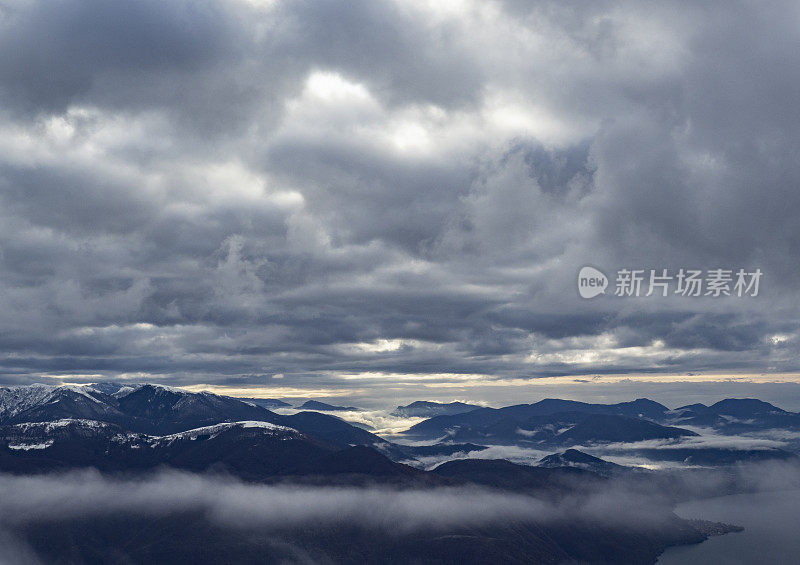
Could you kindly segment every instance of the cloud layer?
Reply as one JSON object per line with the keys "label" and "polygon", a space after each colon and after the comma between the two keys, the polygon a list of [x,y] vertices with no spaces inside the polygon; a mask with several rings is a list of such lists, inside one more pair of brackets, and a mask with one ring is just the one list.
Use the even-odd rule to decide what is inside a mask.
{"label": "cloud layer", "polygon": [[[228,478],[187,474],[170,471],[134,478],[110,478],[89,470],[60,474],[32,476],[0,475],[0,485],[5,493],[0,503],[0,558],[5,563],[38,563],[33,547],[50,551],[61,542],[72,548],[117,548],[123,557],[126,550],[147,550],[140,540],[151,540],[156,548],[178,532],[190,539],[192,527],[214,528],[215,540],[198,539],[197,543],[212,553],[216,542],[224,552],[226,539],[234,547],[243,540],[257,548],[281,542],[283,555],[295,540],[307,538],[305,547],[299,541],[294,558],[286,557],[281,562],[328,563],[328,559],[312,559],[305,550],[324,546],[332,532],[350,532],[369,544],[413,535],[444,536],[471,528],[504,528],[526,523],[580,530],[588,525],[601,526],[608,532],[619,531],[661,536],[670,525],[672,504],[665,495],[664,485],[654,481],[614,482],[593,486],[582,479],[574,494],[555,500],[469,487],[418,489],[327,487],[246,484]],[[768,463],[744,466],[721,473],[676,475],[670,492],[693,492],[700,496],[727,492],[732,485],[744,491],[797,491],[800,478],[796,464]],[[78,540],[60,537],[62,527],[81,534]],[[52,532],[53,539],[37,538],[36,531]],[[185,520],[183,530],[175,526]]]}
{"label": "cloud layer", "polygon": [[[791,71],[796,56],[798,9],[792,2],[713,4],[606,2],[488,2],[296,1],[142,2],[126,6],[91,0],[0,2],[0,159],[0,381],[26,383],[57,375],[73,380],[122,375],[181,384],[260,385],[354,388],[358,375],[521,376],[613,372],[724,370],[792,371],[798,369],[797,287],[800,118],[796,107],[800,83]],[[762,294],[756,298],[578,298],[576,272],[587,263],[612,273],[621,268],[762,268]]]}
{"label": "cloud layer", "polygon": [[[474,487],[403,490],[387,488],[351,488],[250,485],[222,478],[167,472],[136,479],[111,479],[90,470],[65,474],[18,477],[0,475],[0,484],[8,494],[0,502],[0,556],[4,563],[38,563],[25,535],[41,527],[59,530],[58,524],[71,525],[99,520],[103,524],[112,524],[121,519],[122,538],[129,522],[135,528],[142,517],[152,525],[138,534],[145,540],[163,541],[154,530],[161,524],[169,536],[172,522],[199,516],[202,523],[224,531],[223,539],[235,540],[244,533],[258,534],[254,540],[282,540],[288,546],[305,532],[313,538],[296,548],[299,554],[316,546],[325,547],[326,535],[365,532],[375,545],[409,535],[444,535],[470,528],[499,528],[520,523],[549,524],[602,524],[604,528],[655,533],[671,520],[667,502],[646,492],[628,492],[624,489],[585,493],[556,503],[517,493],[513,495]],[[110,533],[101,527],[99,535],[86,531],[78,546],[90,546],[97,539],[106,550],[115,546],[101,537]],[[307,558],[281,562],[324,563],[332,561]],[[50,544],[34,537],[33,542],[39,541],[39,549],[50,550]],[[120,546],[124,550],[140,550],[135,534],[132,547]],[[214,542],[197,540],[211,551]]]}

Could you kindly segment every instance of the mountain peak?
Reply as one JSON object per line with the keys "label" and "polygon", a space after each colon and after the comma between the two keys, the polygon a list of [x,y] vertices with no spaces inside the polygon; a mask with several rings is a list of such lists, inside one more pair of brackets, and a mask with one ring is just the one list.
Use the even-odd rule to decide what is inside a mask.
{"label": "mountain peak", "polygon": [[757,399],[745,398],[743,399],[724,399],[710,406],[710,409],[719,414],[742,417],[747,417],[760,414],[781,413],[787,412],[769,403]]}
{"label": "mountain peak", "polygon": [[283,437],[299,437],[300,433],[296,430],[289,427],[261,421],[240,421],[236,422],[227,422],[193,429],[163,436],[154,436],[152,441],[167,444],[179,440],[195,440],[202,437],[209,438],[213,438],[224,432],[235,430],[245,430],[260,433],[280,436]]}
{"label": "mountain peak", "polygon": [[441,415],[453,415],[467,412],[481,408],[481,406],[457,401],[446,403],[442,403],[430,401],[415,401],[405,406],[398,406],[391,414],[399,417],[421,417],[428,418]]}
{"label": "mountain peak", "polygon": [[337,406],[314,400],[308,400],[298,407],[300,409],[320,411],[356,411],[360,409],[353,407]]}
{"label": "mountain peak", "polygon": [[555,468],[568,467],[582,469],[592,471],[602,475],[607,475],[622,469],[623,467],[614,463],[610,462],[575,449],[568,449],[561,453],[557,453],[543,457],[536,466],[548,468]]}

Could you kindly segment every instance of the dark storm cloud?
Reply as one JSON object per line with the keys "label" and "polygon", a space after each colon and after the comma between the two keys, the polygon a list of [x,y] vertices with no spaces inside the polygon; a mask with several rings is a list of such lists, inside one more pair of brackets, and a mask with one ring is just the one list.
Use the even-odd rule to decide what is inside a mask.
{"label": "dark storm cloud", "polygon": [[[800,117],[796,107],[800,83],[791,71],[798,37],[794,4],[702,6],[608,2],[579,7],[569,3],[465,3],[459,7],[421,2],[142,2],[128,6],[86,0],[30,1],[0,5],[0,220],[2,380],[11,383],[46,379],[49,375],[137,373],[177,383],[263,383],[267,375],[284,373],[283,385],[336,383],[335,374],[361,372],[512,375],[713,369],[798,370],[796,310]],[[620,268],[762,268],[763,294],[755,299],[580,299],[575,289],[576,271],[587,263],[611,273]]]}
{"label": "dark storm cloud", "polygon": [[157,80],[160,73],[201,71],[234,53],[237,49],[230,13],[214,2],[163,2],[147,1],[131,4],[116,4],[93,0],[64,0],[54,3],[24,2],[5,5],[0,47],[6,55],[0,65],[0,74],[7,100],[29,110],[65,111],[74,100],[83,98],[105,82],[114,82],[114,76],[123,83],[135,76],[144,81]]}
{"label": "dark storm cloud", "polygon": [[357,0],[343,4],[334,0],[300,0],[277,7],[279,17],[285,17],[294,34],[284,47],[292,58],[314,61],[315,65],[340,70],[365,82],[395,103],[424,101],[448,107],[474,102],[482,86],[482,69],[458,49],[463,40],[456,25],[446,23],[433,30],[418,16],[400,3],[381,1]]}

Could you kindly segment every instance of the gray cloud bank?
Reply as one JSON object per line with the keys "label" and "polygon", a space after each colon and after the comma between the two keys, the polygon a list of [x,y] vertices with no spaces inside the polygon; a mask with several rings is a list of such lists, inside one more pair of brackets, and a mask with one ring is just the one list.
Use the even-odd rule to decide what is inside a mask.
{"label": "gray cloud bank", "polygon": [[[23,532],[36,531],[36,525],[58,529],[58,524],[92,524],[84,534],[90,547],[98,524],[137,524],[139,519],[150,525],[141,532],[131,530],[130,536],[152,536],[155,528],[163,527],[168,537],[175,520],[200,520],[227,533],[220,539],[237,539],[237,533],[258,532],[259,539],[292,540],[297,531],[315,532],[362,531],[368,536],[387,536],[389,540],[411,535],[455,532],[462,528],[502,527],[511,524],[529,523],[572,526],[594,524],[623,531],[659,531],[670,518],[671,505],[658,481],[603,483],[598,490],[585,483],[576,493],[556,501],[478,488],[457,487],[407,490],[378,487],[359,488],[245,484],[228,478],[165,471],[137,478],[112,478],[89,470],[61,474],[30,476],[0,475],[0,487],[4,493],[0,503],[0,556],[4,563],[37,563],[36,553]],[[793,489],[800,487],[800,473],[796,465],[781,463],[745,465],[728,471],[687,474],[670,484],[670,492],[685,491],[700,496],[724,492],[733,484],[746,491]],[[306,563],[317,562],[299,546],[293,549],[299,557],[291,562]]]}
{"label": "gray cloud bank", "polygon": [[[666,518],[664,508],[648,506],[650,499],[640,494],[608,493],[592,495],[587,499],[566,501],[559,505],[518,494],[507,494],[474,488],[442,488],[427,490],[396,490],[384,488],[361,488],[270,486],[249,485],[226,479],[171,472],[165,472],[139,479],[111,479],[90,471],[67,474],[19,477],[0,476],[0,484],[6,493],[0,505],[0,559],[10,564],[38,562],[36,552],[21,533],[40,524],[75,524],[86,520],[106,523],[127,516],[131,524],[138,523],[133,517],[143,518],[157,525],[201,515],[202,522],[226,532],[223,537],[235,538],[238,533],[256,532],[259,536],[290,547],[296,543],[297,531],[319,532],[321,537],[344,531],[363,530],[373,537],[387,536],[391,539],[422,533],[449,533],[464,528],[496,527],[511,523],[551,523],[578,519],[601,520],[609,527],[636,525],[640,528],[658,528]],[[285,562],[310,563],[329,562],[311,557],[310,549],[299,545],[288,552],[300,557]],[[609,512],[611,507],[630,508],[628,512]],[[152,527],[139,534],[148,540]],[[141,543],[143,538],[137,537],[132,543]]]}
{"label": "gray cloud bank", "polygon": [[[282,374],[281,386],[349,385],[328,375],[372,372],[513,375],[644,371],[729,370],[790,371],[799,369],[797,315],[800,114],[797,109],[800,82],[793,72],[798,38],[797,3],[596,2],[482,2],[300,1],[138,2],[133,5],[87,0],[0,2],[0,381],[21,384],[59,375],[133,375],[179,384],[263,384],[271,375]],[[578,299],[574,277],[584,263],[604,268],[761,268],[765,276],[759,298]]]}

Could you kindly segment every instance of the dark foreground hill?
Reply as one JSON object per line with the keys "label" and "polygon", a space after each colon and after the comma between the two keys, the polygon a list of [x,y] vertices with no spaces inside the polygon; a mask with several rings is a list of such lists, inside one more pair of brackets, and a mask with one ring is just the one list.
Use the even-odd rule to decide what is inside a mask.
{"label": "dark foreground hill", "polygon": [[598,521],[564,522],[508,521],[491,525],[454,526],[389,532],[355,523],[307,524],[301,527],[261,526],[230,528],[212,522],[200,511],[170,513],[154,516],[129,513],[105,515],[102,520],[87,518],[35,521],[16,528],[15,532],[44,563],[89,564],[178,563],[208,564],[323,563],[351,564],[380,563],[458,564],[501,564],[620,563],[629,565],[652,564],[662,551],[672,545],[702,542],[707,536],[687,521],[667,516],[655,523],[645,523],[623,531]]}
{"label": "dark foreground hill", "polygon": [[394,462],[373,449],[365,446],[341,447],[302,433],[294,429],[265,422],[251,421],[219,424],[163,436],[153,436],[127,431],[115,424],[86,420],[60,420],[53,422],[26,423],[0,427],[0,471],[28,474],[86,468],[93,468],[106,473],[137,473],[167,467],[185,471],[225,473],[247,481],[269,482],[294,477],[336,477],[339,482],[349,477],[355,482],[363,482],[368,479],[423,484],[432,480],[422,471]]}

